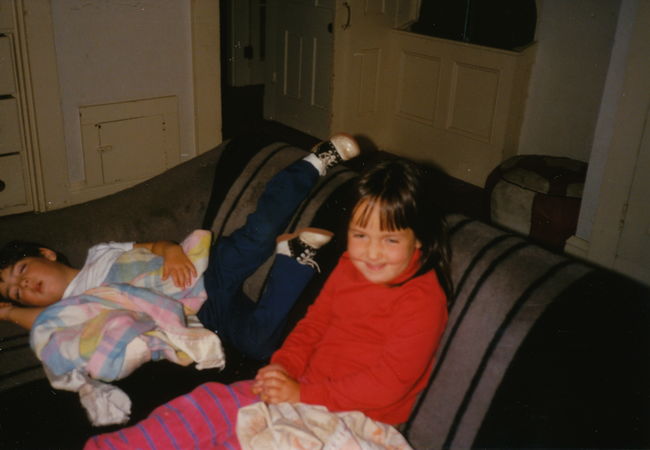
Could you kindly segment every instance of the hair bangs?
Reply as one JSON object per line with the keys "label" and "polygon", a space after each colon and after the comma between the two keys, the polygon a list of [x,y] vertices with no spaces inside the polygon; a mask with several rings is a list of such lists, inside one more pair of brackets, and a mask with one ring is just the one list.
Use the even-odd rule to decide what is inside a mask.
{"label": "hair bangs", "polygon": [[353,211],[352,218],[352,224],[366,228],[375,209],[378,208],[379,226],[381,231],[395,231],[410,228],[408,217],[405,206],[398,199],[390,198],[383,198],[380,196],[369,196],[362,199],[357,205]]}

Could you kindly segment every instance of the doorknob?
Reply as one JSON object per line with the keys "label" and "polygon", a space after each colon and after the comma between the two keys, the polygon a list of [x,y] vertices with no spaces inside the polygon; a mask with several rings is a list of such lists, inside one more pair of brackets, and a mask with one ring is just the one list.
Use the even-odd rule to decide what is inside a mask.
{"label": "doorknob", "polygon": [[350,5],[346,0],[343,4],[343,5],[346,9],[347,13],[347,17],[346,24],[345,22],[342,26],[342,29],[345,30],[347,29],[352,25],[350,24],[351,20],[351,9]]}

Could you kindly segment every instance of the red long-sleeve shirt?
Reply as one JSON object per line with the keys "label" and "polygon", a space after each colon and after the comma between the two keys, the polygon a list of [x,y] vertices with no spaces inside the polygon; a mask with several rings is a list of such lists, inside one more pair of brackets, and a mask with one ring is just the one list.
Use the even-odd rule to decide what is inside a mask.
{"label": "red long-sleeve shirt", "polygon": [[[272,358],[272,362],[282,365],[291,376],[299,380],[301,389],[301,402],[324,405],[332,411],[345,411],[360,410],[373,419],[392,424],[402,423],[408,418],[418,393],[423,390],[432,369],[435,353],[447,320],[446,297],[433,270],[398,286],[388,286],[369,282],[353,265],[345,252],[327,281],[318,298]],[[408,269],[395,283],[405,280],[417,270],[419,251],[414,254]]]}

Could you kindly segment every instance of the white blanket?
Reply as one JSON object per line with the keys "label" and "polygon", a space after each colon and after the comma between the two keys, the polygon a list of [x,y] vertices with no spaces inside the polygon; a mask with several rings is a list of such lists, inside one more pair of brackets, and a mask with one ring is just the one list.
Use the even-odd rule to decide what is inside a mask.
{"label": "white blanket", "polygon": [[258,402],[240,409],[236,427],[238,439],[243,449],[250,450],[321,449],[323,450],[352,449],[374,450],[379,449],[412,449],[405,439],[394,427],[371,419],[357,411],[337,413],[329,412],[324,406],[310,405],[299,403],[294,404],[286,403],[268,405],[262,402]]}

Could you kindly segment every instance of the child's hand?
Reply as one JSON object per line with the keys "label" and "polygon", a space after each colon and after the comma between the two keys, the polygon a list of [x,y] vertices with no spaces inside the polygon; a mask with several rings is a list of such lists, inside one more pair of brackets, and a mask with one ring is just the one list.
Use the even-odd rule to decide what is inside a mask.
{"label": "child's hand", "polygon": [[259,370],[252,389],[254,394],[259,395],[262,401],[272,404],[286,402],[293,403],[300,401],[300,386],[299,382],[290,376],[282,366],[273,364]]}
{"label": "child's hand", "polygon": [[163,262],[162,281],[171,277],[176,287],[181,288],[187,287],[192,283],[192,278],[197,276],[197,272],[193,264],[187,256],[180,245],[174,242],[168,241],[157,241],[153,242],[142,242],[134,244],[134,248],[144,248],[150,251],[154,254],[163,258]]}
{"label": "child's hand", "polygon": [[180,245],[174,244],[165,247],[162,253],[163,259],[163,266],[162,279],[165,280],[171,277],[176,287],[183,288],[187,287],[192,283],[192,278],[197,276],[197,272],[194,265],[187,256]]}
{"label": "child's hand", "polygon": [[14,307],[15,306],[10,303],[6,302],[0,302],[0,320],[2,320],[6,321],[10,320],[9,315],[11,311]]}
{"label": "child's hand", "polygon": [[284,367],[278,364],[270,364],[265,366],[258,370],[252,389],[253,394],[257,395],[261,395],[263,390],[264,382],[264,374],[270,371],[275,370],[281,371],[286,373]]}

